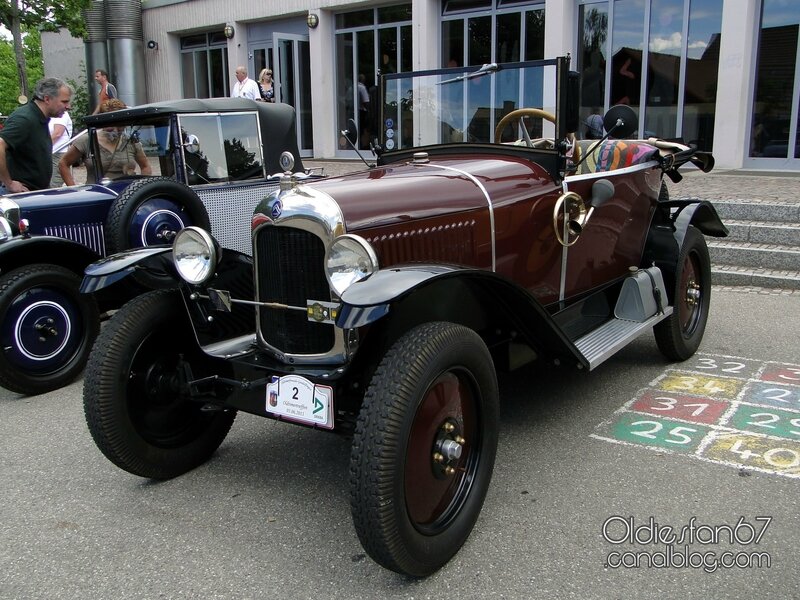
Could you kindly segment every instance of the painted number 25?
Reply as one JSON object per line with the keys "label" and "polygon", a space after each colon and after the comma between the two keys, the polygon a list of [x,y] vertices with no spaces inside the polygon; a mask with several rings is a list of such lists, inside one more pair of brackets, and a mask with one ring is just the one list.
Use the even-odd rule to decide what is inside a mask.
{"label": "painted number 25", "polygon": [[645,426],[646,428],[640,431],[631,430],[630,434],[653,440],[661,439],[665,442],[678,445],[684,445],[689,444],[693,441],[687,433],[697,433],[698,430],[690,427],[680,426],[673,427],[660,435],[656,435],[664,428],[663,424],[656,421],[642,420],[631,423],[631,428],[639,426]]}

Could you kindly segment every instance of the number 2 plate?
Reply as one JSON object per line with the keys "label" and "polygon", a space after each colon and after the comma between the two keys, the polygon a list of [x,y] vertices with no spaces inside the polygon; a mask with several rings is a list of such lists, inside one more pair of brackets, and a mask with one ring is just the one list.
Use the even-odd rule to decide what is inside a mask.
{"label": "number 2 plate", "polygon": [[293,375],[289,375],[281,377],[273,376],[271,382],[267,385],[266,412],[280,416],[285,419],[311,424],[330,429],[334,428],[333,417],[333,389],[329,386],[315,384],[304,377]]}

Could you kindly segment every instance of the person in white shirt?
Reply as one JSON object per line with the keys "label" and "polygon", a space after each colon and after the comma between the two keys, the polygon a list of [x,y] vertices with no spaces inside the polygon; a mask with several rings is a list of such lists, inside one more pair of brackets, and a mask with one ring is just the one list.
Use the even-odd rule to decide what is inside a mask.
{"label": "person in white shirt", "polygon": [[61,187],[64,183],[58,167],[58,163],[66,151],[72,136],[73,128],[73,124],[69,114],[66,110],[62,117],[51,117],[48,124],[53,148],[52,152],[53,172],[50,184],[51,187]]}
{"label": "person in white shirt", "polygon": [[260,91],[257,83],[248,77],[246,68],[243,66],[238,66],[235,71],[237,82],[233,87],[231,97],[238,98],[238,97],[247,98],[254,100],[261,99]]}

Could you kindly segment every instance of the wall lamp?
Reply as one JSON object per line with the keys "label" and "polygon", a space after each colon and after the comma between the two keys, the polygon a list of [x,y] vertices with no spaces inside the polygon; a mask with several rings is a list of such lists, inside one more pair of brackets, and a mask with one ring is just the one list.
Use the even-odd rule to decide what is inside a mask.
{"label": "wall lamp", "polygon": [[319,19],[318,15],[313,13],[309,13],[307,17],[307,24],[309,28],[313,29],[317,27],[319,23]]}
{"label": "wall lamp", "polygon": [[154,40],[149,40],[147,43],[147,48],[151,50],[158,50],[159,44]]}
{"label": "wall lamp", "polygon": [[234,27],[230,24],[226,24],[223,30],[223,32],[226,38],[229,39],[233,38],[235,33]]}

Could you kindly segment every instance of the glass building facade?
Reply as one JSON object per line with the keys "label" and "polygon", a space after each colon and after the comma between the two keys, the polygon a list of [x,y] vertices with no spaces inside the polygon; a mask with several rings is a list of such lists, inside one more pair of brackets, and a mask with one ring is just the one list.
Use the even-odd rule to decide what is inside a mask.
{"label": "glass building facade", "polygon": [[[158,27],[177,40],[178,56],[153,53],[145,58],[154,64],[147,76],[149,101],[175,97],[173,81],[181,81],[184,97],[228,96],[232,80],[232,65],[247,63],[254,75],[263,65],[279,72],[282,96],[298,108],[303,121],[301,146],[307,154],[322,157],[355,157],[343,131],[354,118],[362,134],[356,142],[363,149],[379,129],[375,110],[378,74],[422,69],[475,67],[485,63],[529,60],[571,53],[573,68],[581,73],[581,115],[584,123],[592,113],[600,114],[617,103],[629,104],[639,113],[639,136],[681,139],[722,158],[721,167],[800,170],[800,13],[798,0],[414,0],[387,4],[343,1],[334,7],[319,7],[314,0],[298,0],[291,14],[282,14],[284,4],[275,0],[245,0],[237,4],[171,2],[146,10],[146,37],[158,40]],[[233,39],[225,39],[218,17],[224,5],[226,18],[237,32]],[[269,52],[278,51],[289,39],[293,45],[285,65]],[[258,29],[273,32],[262,41],[247,37]],[[305,23],[308,12],[319,18],[312,28]],[[253,19],[254,10],[264,12],[263,20]],[[587,135],[583,125],[577,135]]]}

